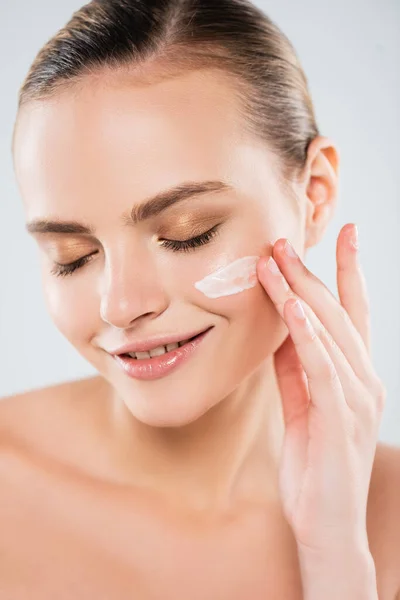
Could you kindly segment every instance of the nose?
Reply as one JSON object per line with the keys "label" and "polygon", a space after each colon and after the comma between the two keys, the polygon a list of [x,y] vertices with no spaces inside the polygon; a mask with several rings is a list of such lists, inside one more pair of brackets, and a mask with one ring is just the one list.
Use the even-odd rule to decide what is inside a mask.
{"label": "nose", "polygon": [[108,258],[101,288],[100,316],[103,320],[114,327],[120,329],[127,329],[140,319],[147,318],[154,318],[166,310],[168,303],[166,292],[159,277],[159,272],[152,259],[141,256],[132,257],[132,253],[120,252],[117,257]]}

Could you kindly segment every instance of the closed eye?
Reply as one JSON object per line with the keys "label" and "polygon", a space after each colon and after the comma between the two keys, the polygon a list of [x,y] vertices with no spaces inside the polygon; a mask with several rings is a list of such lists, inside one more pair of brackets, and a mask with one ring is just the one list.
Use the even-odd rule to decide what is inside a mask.
{"label": "closed eye", "polygon": [[51,275],[52,274],[59,277],[64,277],[71,274],[78,269],[79,269],[89,262],[94,255],[98,253],[97,249],[95,252],[89,255],[83,257],[73,262],[68,264],[64,264],[56,263],[51,271]]}
{"label": "closed eye", "polygon": [[[220,223],[209,230],[195,237],[185,240],[180,241],[164,239],[160,240],[160,245],[175,252],[187,252],[192,251],[199,247],[207,244],[217,235]],[[98,251],[98,250],[73,262],[68,264],[55,263],[55,264],[51,271],[52,274],[58,277],[64,277],[70,275],[87,264]]]}
{"label": "closed eye", "polygon": [[218,224],[209,230],[195,237],[183,241],[169,240],[165,239],[161,241],[161,245],[175,252],[181,252],[179,251],[187,252],[195,249],[200,246],[204,245],[208,243],[217,235],[220,225]]}

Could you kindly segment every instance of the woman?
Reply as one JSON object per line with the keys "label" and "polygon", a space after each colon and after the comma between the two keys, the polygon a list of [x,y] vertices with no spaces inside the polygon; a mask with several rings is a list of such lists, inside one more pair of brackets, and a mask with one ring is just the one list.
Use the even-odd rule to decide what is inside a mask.
{"label": "woman", "polygon": [[94,599],[177,599],[394,600],[400,591],[400,450],[376,442],[386,392],[371,363],[367,293],[358,258],[354,224],[346,224],[338,236],[337,254],[339,302],[304,265],[306,250],[319,243],[332,217],[337,197],[339,158],[335,144],[318,131],[305,76],[290,42],[268,17],[245,0],[94,0],[76,12],[69,23],[41,49],[22,87],[13,142],[15,172],[24,204],[27,228],[39,245],[46,303],[56,327],[100,375],[5,399],[1,402],[2,480],[0,589],[7,600]]}

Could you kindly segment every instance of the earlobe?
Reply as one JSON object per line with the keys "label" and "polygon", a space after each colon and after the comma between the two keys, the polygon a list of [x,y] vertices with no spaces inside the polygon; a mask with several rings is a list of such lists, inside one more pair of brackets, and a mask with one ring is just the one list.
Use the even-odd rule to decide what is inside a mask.
{"label": "earlobe", "polygon": [[313,212],[313,216],[308,220],[306,231],[305,248],[310,248],[317,245],[321,240],[334,213],[334,212],[330,204],[323,204]]}

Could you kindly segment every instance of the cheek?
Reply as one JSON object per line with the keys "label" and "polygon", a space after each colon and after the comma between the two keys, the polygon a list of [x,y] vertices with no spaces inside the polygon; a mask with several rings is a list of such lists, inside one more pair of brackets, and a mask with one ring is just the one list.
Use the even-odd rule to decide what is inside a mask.
{"label": "cheek", "polygon": [[274,304],[261,285],[259,283],[257,287],[250,291],[249,298],[246,306],[242,307],[243,316],[242,320],[248,333],[249,344],[255,356],[261,360],[273,354],[279,347],[288,334],[288,330],[285,323],[278,313]]}
{"label": "cheek", "polygon": [[244,366],[249,371],[255,368],[263,361],[273,356],[273,355],[281,345],[288,334],[288,329],[284,321],[282,320],[273,303],[260,284],[257,287],[242,294],[238,294],[238,299],[241,295],[243,299],[236,314],[236,319],[241,337],[241,346],[247,350],[242,352],[241,361],[245,355],[247,360]]}
{"label": "cheek", "polygon": [[209,299],[199,292],[202,297],[202,308],[213,314],[221,317],[225,320],[227,325],[221,333],[219,345],[216,354],[223,363],[222,371],[235,372],[239,379],[244,377],[262,361],[273,355],[287,336],[288,332],[286,325],[278,313],[272,301],[259,282],[255,287],[238,294],[217,299]]}
{"label": "cheek", "polygon": [[280,321],[282,321],[273,303],[259,282],[254,288],[235,295],[213,301],[215,306],[217,302],[224,303],[226,316],[231,321],[232,325],[236,325],[242,329],[249,338],[254,339],[261,336],[265,344],[272,335]]}
{"label": "cheek", "polygon": [[98,305],[96,310],[90,295],[87,290],[78,290],[76,284],[72,286],[70,281],[64,280],[54,282],[45,277],[43,281],[44,296],[48,312],[55,326],[66,339],[76,346],[89,339],[96,330],[98,310]]}
{"label": "cheek", "polygon": [[243,257],[207,276],[200,281],[195,283],[195,288],[210,298],[217,298],[234,295],[256,286],[258,282],[256,271],[256,267],[259,257],[254,256]]}
{"label": "cheek", "polygon": [[166,295],[170,302],[174,302],[176,299],[202,308],[206,311],[210,300],[202,293],[196,289],[195,284],[202,279],[208,274],[213,272],[233,259],[230,255],[230,251],[225,251],[224,249],[208,248],[204,247],[197,251],[173,255],[164,255],[158,262],[157,269],[154,273],[154,279],[158,278],[159,289]]}

